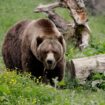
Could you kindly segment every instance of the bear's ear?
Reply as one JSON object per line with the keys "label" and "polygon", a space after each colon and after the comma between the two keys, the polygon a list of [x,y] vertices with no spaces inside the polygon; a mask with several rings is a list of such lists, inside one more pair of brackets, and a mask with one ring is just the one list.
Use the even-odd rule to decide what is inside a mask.
{"label": "bear's ear", "polygon": [[59,36],[58,39],[58,40],[61,44],[62,46],[63,44],[63,36]]}
{"label": "bear's ear", "polygon": [[38,36],[36,40],[37,42],[37,46],[38,46],[42,43],[43,39],[44,38],[39,37]]}

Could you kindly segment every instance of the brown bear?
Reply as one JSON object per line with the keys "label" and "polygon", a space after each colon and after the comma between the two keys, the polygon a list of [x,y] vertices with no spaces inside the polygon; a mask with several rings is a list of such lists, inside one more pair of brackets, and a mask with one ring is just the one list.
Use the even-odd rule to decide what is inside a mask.
{"label": "brown bear", "polygon": [[58,77],[58,81],[61,81],[63,77],[64,73],[65,65],[65,60],[64,56],[65,52],[65,41],[63,37],[56,27],[54,23],[48,19],[37,19],[39,20],[26,21],[28,20],[22,21],[13,26],[7,33],[4,42],[2,50],[3,57],[6,67],[12,70],[16,69],[21,71],[24,72],[24,71],[29,72],[34,76],[38,78],[39,76],[46,78],[50,81],[51,85],[53,85],[54,84],[52,78]]}

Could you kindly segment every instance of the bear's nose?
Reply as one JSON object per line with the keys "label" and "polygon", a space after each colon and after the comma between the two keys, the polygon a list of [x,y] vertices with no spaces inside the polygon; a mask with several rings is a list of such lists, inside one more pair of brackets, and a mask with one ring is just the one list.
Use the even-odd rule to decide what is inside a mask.
{"label": "bear's nose", "polygon": [[54,62],[51,60],[47,60],[47,64],[51,64],[50,65]]}

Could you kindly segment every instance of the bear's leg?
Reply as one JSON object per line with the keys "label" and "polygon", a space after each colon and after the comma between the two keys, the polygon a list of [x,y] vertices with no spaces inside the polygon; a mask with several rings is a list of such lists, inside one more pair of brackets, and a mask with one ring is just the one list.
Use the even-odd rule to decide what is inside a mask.
{"label": "bear's leg", "polygon": [[26,50],[25,48],[24,53],[22,53],[22,67],[24,72],[30,72],[32,76],[33,79],[33,77],[40,78],[38,77],[43,77],[43,73],[44,69],[43,64],[39,61],[38,61],[31,51],[27,49]]}
{"label": "bear's leg", "polygon": [[65,62],[63,58],[59,63],[58,61],[58,63],[54,70],[49,70],[47,76],[47,77],[50,81],[50,84],[53,86],[58,85],[54,83],[56,82],[54,81],[61,81],[63,79],[64,75],[65,66]]}
{"label": "bear's leg", "polygon": [[30,52],[26,49],[25,48],[22,52],[22,56],[21,60],[22,62],[22,66],[23,72],[30,72],[29,68],[30,70],[29,66],[30,58]]}

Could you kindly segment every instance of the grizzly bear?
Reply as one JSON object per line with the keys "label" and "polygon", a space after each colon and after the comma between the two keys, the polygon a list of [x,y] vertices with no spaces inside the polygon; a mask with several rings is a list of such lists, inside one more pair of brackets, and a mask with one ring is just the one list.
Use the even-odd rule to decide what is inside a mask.
{"label": "grizzly bear", "polygon": [[63,77],[64,73],[65,65],[65,60],[64,56],[65,52],[65,41],[63,37],[56,27],[54,23],[48,19],[40,19],[36,20],[28,21],[29,20],[22,21],[13,26],[7,33],[4,41],[2,51],[4,62],[7,68],[8,68],[11,70],[17,69],[18,71],[25,72],[30,72],[32,76],[34,76],[38,78],[41,77],[45,78],[50,81],[51,85],[55,85],[54,84],[52,79],[57,77],[58,81],[61,81]]}

